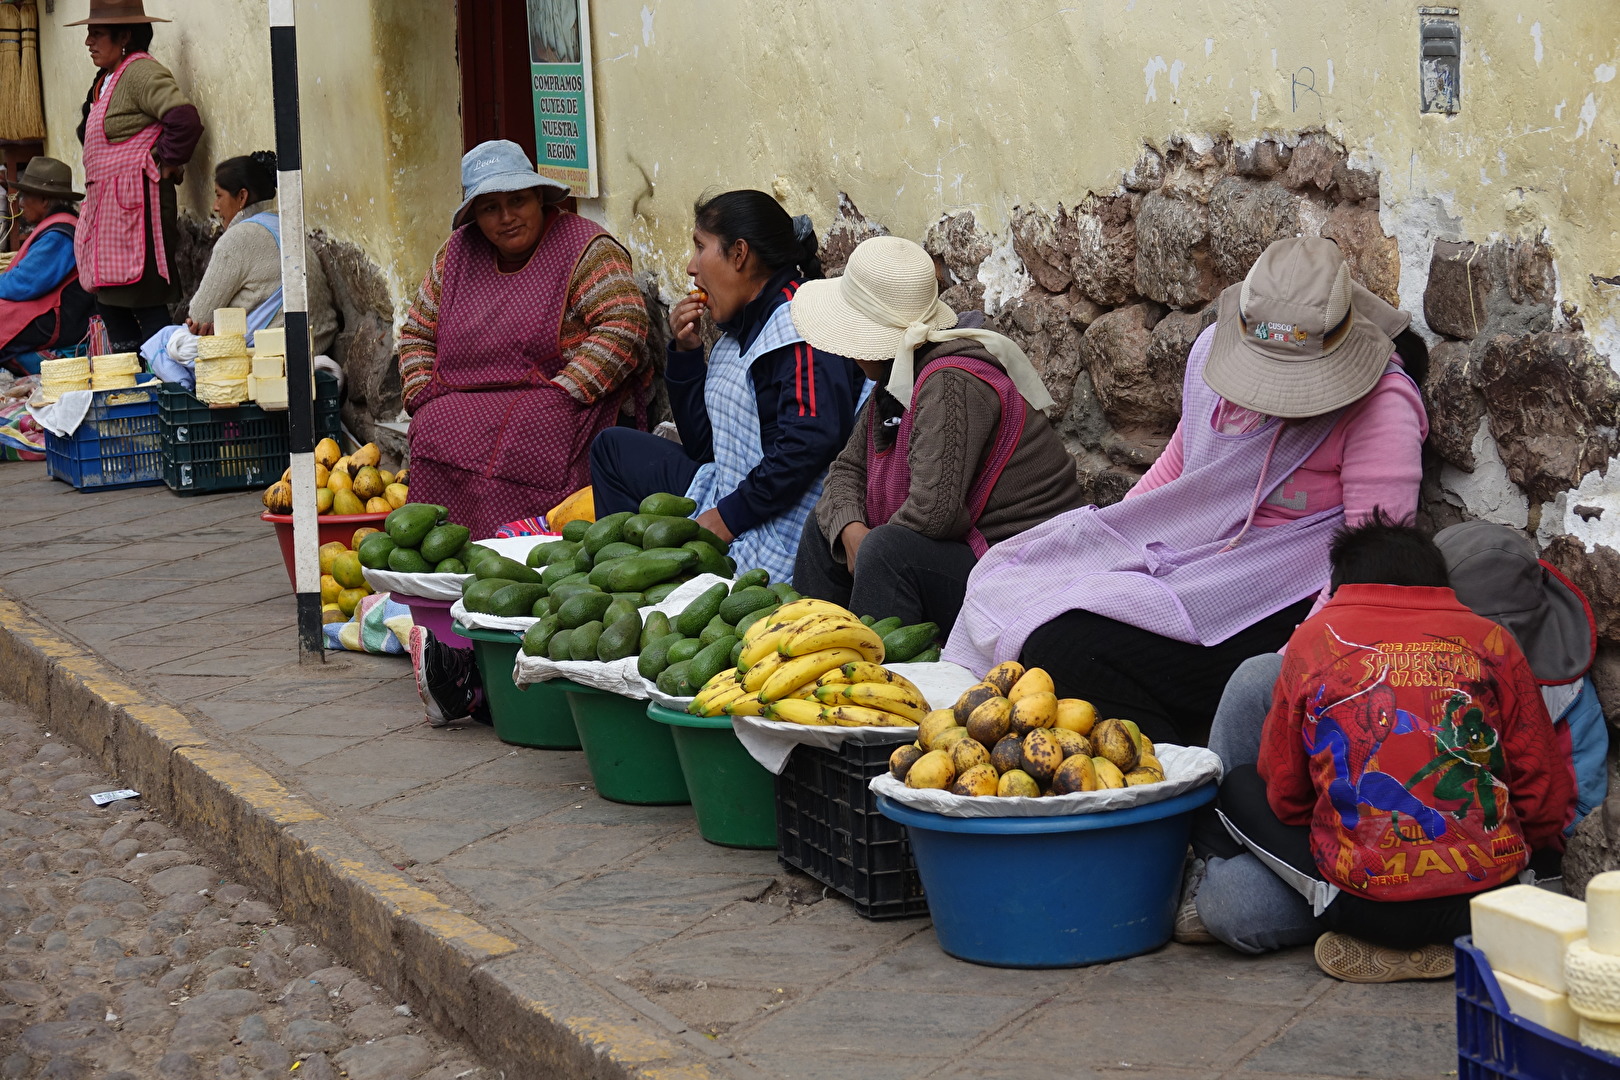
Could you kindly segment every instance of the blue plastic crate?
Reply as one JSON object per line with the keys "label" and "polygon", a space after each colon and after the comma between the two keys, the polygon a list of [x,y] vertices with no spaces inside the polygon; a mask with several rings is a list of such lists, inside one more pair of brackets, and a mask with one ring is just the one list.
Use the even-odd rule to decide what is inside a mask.
{"label": "blue plastic crate", "polygon": [[134,388],[94,391],[90,408],[77,430],[69,437],[46,432],[47,474],[83,491],[87,491],[163,484],[163,455],[159,395],[160,382],[150,379]]}
{"label": "blue plastic crate", "polygon": [[1457,938],[1455,979],[1457,1003],[1458,1080],[1613,1080],[1620,1077],[1620,1059],[1598,1052],[1512,1013],[1484,954],[1473,946],[1471,936]]}

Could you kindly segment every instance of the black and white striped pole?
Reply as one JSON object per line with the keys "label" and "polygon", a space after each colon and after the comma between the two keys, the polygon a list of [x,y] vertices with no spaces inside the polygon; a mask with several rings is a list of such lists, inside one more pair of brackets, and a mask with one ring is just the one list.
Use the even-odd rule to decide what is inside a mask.
{"label": "black and white striped pole", "polygon": [[314,454],[313,381],[307,303],[299,91],[294,0],[269,0],[271,67],[279,183],[282,283],[283,289],[293,503],[295,570],[300,662],[320,663],[324,660]]}

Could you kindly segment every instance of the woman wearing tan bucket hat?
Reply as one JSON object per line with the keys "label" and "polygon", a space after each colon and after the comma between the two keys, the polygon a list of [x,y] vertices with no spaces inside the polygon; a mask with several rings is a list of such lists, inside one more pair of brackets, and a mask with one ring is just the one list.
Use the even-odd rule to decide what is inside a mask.
{"label": "woman wearing tan bucket hat", "polygon": [[1404,368],[1393,339],[1407,340],[1408,317],[1351,282],[1343,256],[1328,239],[1300,238],[1274,242],[1242,281],[1221,293],[1218,321],[1200,335],[1191,350],[1184,378],[1182,418],[1168,448],[1123,502],[1105,508],[1083,507],[995,546],[977,566],[944,657],[980,672],[1013,657],[1049,670],[1061,695],[1088,698],[1103,715],[1135,720],[1154,741],[1203,743],[1227,679],[1245,658],[1279,649],[1329,580],[1328,549],[1335,529],[1364,520],[1377,507],[1399,520],[1415,512],[1427,423],[1419,390]]}
{"label": "woman wearing tan bucket hat", "polygon": [[98,70],[87,95],[78,134],[83,147],[86,193],[76,245],[79,272],[85,287],[94,294],[114,352],[134,351],[170,321],[167,305],[181,298],[171,256],[178,244],[176,188],[204,130],[198,113],[168,70],[147,52],[153,37],[153,23],[169,21],[146,15],[141,0],[91,0],[89,17],[66,25],[87,27],[85,44]]}
{"label": "woman wearing tan bucket hat", "polygon": [[1039,376],[1016,343],[991,331],[959,327],[958,315],[939,300],[935,265],[926,251],[911,240],[888,236],[868,239],[855,248],[841,278],[804,283],[791,301],[794,326],[813,347],[853,358],[878,387],[858,418],[852,436],[832,466],[815,514],[805,524],[794,574],[795,588],[807,595],[839,603],[860,614],[938,624],[947,635],[960,608],[970,572],[989,546],[1085,503],[1073,464],[1043,410],[1053,402]]}
{"label": "woman wearing tan bucket hat", "polygon": [[40,359],[37,351],[59,345],[73,346],[84,339],[93,302],[78,283],[73,247],[78,218],[77,203],[83,196],[73,190],[71,168],[57,159],[39,156],[32,159],[12,187],[19,199],[21,217],[32,229],[20,252],[0,278],[0,362],[17,374],[38,374]]}

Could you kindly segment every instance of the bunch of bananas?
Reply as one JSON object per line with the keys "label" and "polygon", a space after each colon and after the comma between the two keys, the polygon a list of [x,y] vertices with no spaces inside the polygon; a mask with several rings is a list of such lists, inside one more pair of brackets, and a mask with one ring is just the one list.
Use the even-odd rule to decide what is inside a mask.
{"label": "bunch of bananas", "polygon": [[1158,783],[1166,778],[1153,745],[1130,720],[1098,720],[1094,706],[1081,699],[1058,699],[1047,672],[1008,661],[991,670],[983,681],[966,690],[952,709],[931,711],[920,722],[917,742],[898,747],[890,758],[890,774],[910,787],[938,789],[965,796],[1035,797]]}
{"label": "bunch of bananas", "polygon": [[927,703],[919,689],[904,677],[883,667],[884,647],[881,637],[848,610],[824,601],[801,598],[754,622],[745,633],[737,667],[720,672],[700,689],[688,711],[700,716],[743,715],[816,726],[876,727],[916,726],[928,713]]}

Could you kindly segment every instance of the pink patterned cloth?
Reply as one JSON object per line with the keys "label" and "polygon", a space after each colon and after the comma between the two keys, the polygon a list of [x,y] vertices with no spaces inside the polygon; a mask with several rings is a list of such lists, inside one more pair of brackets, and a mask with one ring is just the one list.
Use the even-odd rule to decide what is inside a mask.
{"label": "pink patterned cloth", "polygon": [[139,51],[125,57],[110,76],[90,112],[85,131],[83,158],[86,188],[75,238],[75,253],[80,279],[89,291],[138,283],[144,272],[149,209],[154,224],[151,229],[158,272],[166,280],[171,280],[160,217],[160,171],[151,153],[164,131],[161,123],[155,121],[124,142],[110,143],[105,135],[105,116],[117,85],[130,62],[151,56]]}
{"label": "pink patterned cloth", "polygon": [[1023,432],[1026,402],[1011,379],[1001,368],[967,356],[942,356],[929,363],[916,377],[911,402],[902,417],[895,444],[886,452],[877,450],[875,435],[879,417],[876,407],[869,410],[866,495],[867,525],[873,529],[888,522],[909,497],[911,484],[909,450],[916,405],[925,381],[942,368],[955,368],[976,376],[997,391],[1002,417],[994,441],[966,499],[974,523],[964,538],[976,557],[983,557],[989,546],[976,525],[995,486],[1017,448]]}
{"label": "pink patterned cloth", "polygon": [[571,277],[583,252],[604,231],[581,216],[565,214],[557,216],[524,269],[508,274],[499,270],[494,249],[472,223],[459,229],[448,244],[433,379],[416,397],[410,430],[412,499],[447,506],[450,519],[471,529],[474,540],[492,537],[503,524],[524,517],[538,517],[589,482],[588,449],[596,434],[616,420],[623,390],[585,406],[551,380],[566,366],[558,338]]}
{"label": "pink patterned cloth", "polygon": [[[1090,611],[1177,641],[1215,645],[1258,620],[1319,591],[1329,576],[1328,547],[1345,514],[1338,505],[1266,528],[1251,527],[1256,504],[1278,489],[1320,446],[1340,419],[1340,412],[1298,421],[1273,420],[1247,435],[1223,435],[1206,422],[1183,426],[1185,465],[1176,480],[1109,507],[1082,507],[996,545],[980,560],[969,580],[966,600],[944,656],[981,674],[998,662],[1017,657],[1032,630],[1073,609]],[[1193,345],[1183,383],[1183,416],[1212,417],[1221,400],[1202,379],[1215,329],[1211,326]]]}

